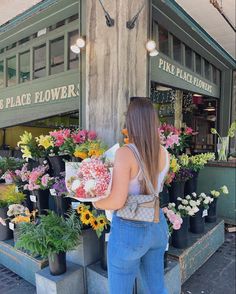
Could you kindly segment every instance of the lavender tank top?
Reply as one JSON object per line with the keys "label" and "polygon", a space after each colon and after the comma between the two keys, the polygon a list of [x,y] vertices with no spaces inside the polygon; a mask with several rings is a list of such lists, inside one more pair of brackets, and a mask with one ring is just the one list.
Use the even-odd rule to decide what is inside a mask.
{"label": "lavender tank top", "polygon": [[[157,190],[156,188],[157,193],[158,193],[162,192],[165,178],[169,170],[169,160],[168,151],[162,145],[161,148],[164,148],[165,152],[165,156],[166,158],[165,162],[165,166],[163,170],[161,171],[157,177]],[[140,193],[140,179],[141,181],[143,177],[140,168],[139,171],[137,175],[133,178],[131,179],[129,183],[129,187],[128,191],[129,195],[139,195]]]}

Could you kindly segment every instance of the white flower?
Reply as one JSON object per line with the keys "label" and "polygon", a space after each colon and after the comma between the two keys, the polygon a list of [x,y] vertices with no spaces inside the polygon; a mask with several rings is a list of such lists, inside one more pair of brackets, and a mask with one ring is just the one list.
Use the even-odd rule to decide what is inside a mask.
{"label": "white flower", "polygon": [[178,207],[179,210],[184,209],[184,206],[180,204]]}
{"label": "white flower", "polygon": [[190,206],[186,206],[185,209],[186,211],[190,211],[192,208]]}
{"label": "white flower", "polygon": [[189,202],[185,199],[183,199],[182,202],[182,204],[187,205],[188,203]]}
{"label": "white flower", "polygon": [[197,195],[194,191],[192,194],[193,197],[196,197]]}
{"label": "white flower", "polygon": [[196,202],[197,201],[191,200],[190,200],[189,204],[193,207],[195,207],[197,205]]}
{"label": "white flower", "polygon": [[199,206],[200,206],[201,202],[199,199],[196,201],[196,205]]}
{"label": "white flower", "polygon": [[78,179],[77,179],[73,181],[71,188],[71,190],[75,192],[77,188],[81,185],[81,181]]}
{"label": "white flower", "polygon": [[187,200],[190,200],[191,198],[190,194],[189,196],[188,194],[186,197]]}
{"label": "white flower", "polygon": [[197,206],[195,207],[191,210],[195,213],[196,213],[200,210],[199,209]]}
{"label": "white flower", "polygon": [[168,206],[170,208],[175,207],[175,203],[169,203]]}
{"label": "white flower", "polygon": [[187,213],[191,216],[193,216],[195,214],[193,210],[191,210]]}
{"label": "white flower", "polygon": [[178,197],[177,200],[181,201],[183,199],[180,197]]}
{"label": "white flower", "polygon": [[84,187],[85,191],[90,193],[93,192],[94,188],[95,189],[96,184],[96,180],[91,179],[86,182]]}
{"label": "white flower", "polygon": [[207,205],[208,203],[209,205],[209,199],[207,198],[202,202]]}
{"label": "white flower", "polygon": [[215,197],[219,197],[220,196],[220,192],[215,190],[212,190],[211,193],[211,195]]}
{"label": "white flower", "polygon": [[222,193],[226,194],[230,194],[229,193],[227,186],[224,185],[223,187],[222,185],[221,189]]}
{"label": "white flower", "polygon": [[201,192],[200,197],[205,198],[208,196],[204,193],[202,193]]}

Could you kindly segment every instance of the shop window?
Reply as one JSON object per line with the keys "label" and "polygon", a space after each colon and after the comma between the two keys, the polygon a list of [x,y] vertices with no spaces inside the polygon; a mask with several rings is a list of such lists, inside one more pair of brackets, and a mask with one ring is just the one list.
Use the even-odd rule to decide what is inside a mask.
{"label": "shop window", "polygon": [[196,74],[197,72],[200,76],[202,73],[201,58],[201,56],[199,54],[195,53],[195,57],[196,69]]}
{"label": "shop window", "polygon": [[9,50],[16,47],[16,42],[6,47],[6,50]]}
{"label": "shop window", "polygon": [[161,52],[166,55],[169,55],[169,44],[168,35],[168,31],[159,25],[158,27],[159,39],[159,48],[160,52]]}
{"label": "shop window", "polygon": [[216,66],[215,68],[212,64],[212,73],[213,83],[217,84],[217,71]]}
{"label": "shop window", "polygon": [[77,54],[71,51],[70,47],[75,44],[77,39],[79,35],[79,34],[78,30],[72,32],[70,32],[69,35],[69,37],[68,52],[69,56],[68,69],[74,69],[78,68],[78,66],[79,54]]}
{"label": "shop window", "polygon": [[210,63],[206,60],[204,60],[204,74],[206,79],[210,80]]}
{"label": "shop window", "polygon": [[192,69],[192,52],[191,48],[185,45],[185,66],[189,68],[190,69]]}
{"label": "shop window", "polygon": [[3,88],[4,86],[4,62],[2,61],[0,61],[0,88]]}
{"label": "shop window", "polygon": [[49,27],[49,31],[52,31],[64,25],[65,25],[65,20],[62,20],[56,23],[57,24],[52,25]]}
{"label": "shop window", "polygon": [[8,58],[7,61],[7,86],[12,86],[16,84],[16,56],[15,56],[11,58]]}
{"label": "shop window", "polygon": [[75,14],[71,16],[68,18],[68,23],[69,23],[77,19],[78,19],[78,14]]}
{"label": "shop window", "polygon": [[23,44],[29,41],[30,39],[31,38],[28,37],[24,38],[19,41],[19,45]]}
{"label": "shop window", "polygon": [[40,78],[45,76],[46,74],[46,44],[44,44],[42,45],[34,48],[34,76],[33,74],[34,79]]}
{"label": "shop window", "polygon": [[61,37],[56,39],[50,42],[50,73],[52,74],[56,74],[64,71],[64,36]]}
{"label": "shop window", "polygon": [[20,83],[23,83],[30,80],[30,51],[26,51],[28,52],[21,53],[19,58],[20,62],[20,73],[19,75],[20,79]]}
{"label": "shop window", "polygon": [[173,56],[174,60],[180,63],[181,63],[181,41],[175,37],[173,35]]}

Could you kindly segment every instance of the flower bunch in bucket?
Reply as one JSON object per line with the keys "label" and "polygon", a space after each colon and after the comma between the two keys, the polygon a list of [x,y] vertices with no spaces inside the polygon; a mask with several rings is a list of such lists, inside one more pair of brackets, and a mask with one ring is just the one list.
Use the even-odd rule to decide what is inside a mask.
{"label": "flower bunch in bucket", "polygon": [[164,213],[167,219],[168,224],[169,228],[169,232],[170,234],[174,231],[172,230],[179,230],[181,227],[181,223],[182,225],[183,220],[178,212],[175,211],[172,206],[170,207],[171,206],[162,208],[162,210]]}

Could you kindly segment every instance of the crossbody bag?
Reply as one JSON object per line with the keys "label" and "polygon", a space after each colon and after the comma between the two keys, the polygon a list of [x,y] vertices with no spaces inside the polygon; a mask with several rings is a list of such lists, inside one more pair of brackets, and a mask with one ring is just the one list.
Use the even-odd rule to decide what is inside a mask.
{"label": "crossbody bag", "polygon": [[137,161],[145,181],[148,188],[151,193],[150,195],[141,194],[137,195],[129,195],[123,208],[119,209],[117,212],[117,216],[127,220],[140,221],[152,222],[159,223],[159,209],[160,205],[159,200],[159,196],[148,177],[147,178],[146,170],[138,152],[137,148],[132,144],[128,144],[127,146],[133,153]]}

